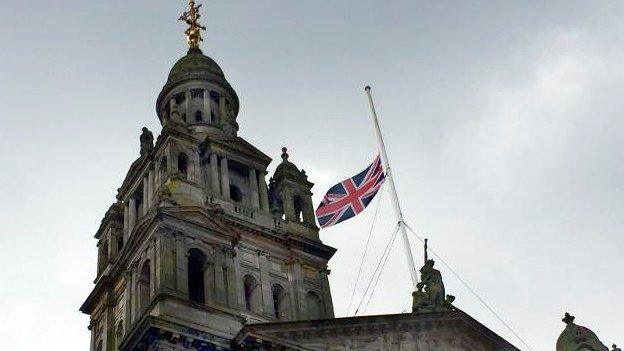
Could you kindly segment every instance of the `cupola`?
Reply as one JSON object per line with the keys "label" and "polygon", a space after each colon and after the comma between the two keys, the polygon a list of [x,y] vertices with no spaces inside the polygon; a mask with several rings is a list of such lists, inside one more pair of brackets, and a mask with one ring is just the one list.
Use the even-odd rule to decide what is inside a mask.
{"label": "cupola", "polygon": [[235,135],[238,130],[236,119],[239,109],[239,102],[237,94],[227,80],[221,68],[213,59],[204,55],[198,44],[203,40],[201,36],[201,30],[206,29],[198,23],[199,16],[198,9],[193,3],[190,10],[186,12],[180,19],[186,22],[190,26],[186,31],[189,47],[187,54],[176,62],[170,71],[168,78],[157,99],[156,106],[156,112],[163,126],[177,124],[186,125],[197,131],[216,132],[220,131],[230,136]]}

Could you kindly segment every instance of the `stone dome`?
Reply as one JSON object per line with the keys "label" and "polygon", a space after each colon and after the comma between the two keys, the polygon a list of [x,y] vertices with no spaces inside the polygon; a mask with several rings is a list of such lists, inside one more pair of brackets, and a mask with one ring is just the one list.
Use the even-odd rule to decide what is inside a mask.
{"label": "stone dome", "polygon": [[179,59],[174,65],[170,71],[167,82],[167,85],[187,79],[196,77],[211,78],[220,81],[225,81],[224,73],[217,63],[211,58],[204,55],[200,49],[194,48],[196,49],[190,49],[187,55]]}
{"label": "stone dome", "polygon": [[160,118],[160,112],[163,106],[170,97],[169,95],[178,87],[186,83],[202,83],[216,87],[223,91],[229,99],[234,109],[234,113],[238,115],[239,106],[239,102],[237,94],[226,79],[222,69],[213,59],[207,56],[198,48],[191,48],[186,55],[179,59],[173,66],[169,73],[167,81],[164,86],[158,97],[156,105],[156,109]]}
{"label": "stone dome", "polygon": [[556,343],[556,351],[609,351],[605,345],[601,343],[596,334],[588,328],[573,323],[574,317],[566,313],[563,322],[566,323],[566,327],[560,335]]}

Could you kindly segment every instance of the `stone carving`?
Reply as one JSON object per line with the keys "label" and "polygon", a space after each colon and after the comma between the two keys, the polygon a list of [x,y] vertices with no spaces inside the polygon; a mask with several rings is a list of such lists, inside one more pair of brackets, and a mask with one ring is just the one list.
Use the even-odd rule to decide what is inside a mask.
{"label": "stone carving", "polygon": [[453,309],[452,303],[455,298],[454,296],[445,294],[445,289],[442,277],[440,271],[434,268],[435,261],[427,258],[427,239],[425,239],[425,261],[424,266],[420,269],[421,279],[417,286],[417,290],[413,294],[413,312],[435,312],[451,310]]}
{"label": "stone carving", "polygon": [[616,344],[613,344],[612,347],[612,351],[623,351],[619,348],[618,348]]}
{"label": "stone carving", "polygon": [[585,327],[577,325],[574,322],[575,317],[570,315],[569,313],[565,313],[565,317],[561,320],[567,325],[559,337],[556,344],[556,351],[609,351],[607,347],[601,342],[593,331]]}
{"label": "stone carving", "polygon": [[142,133],[140,137],[140,153],[141,157],[142,157],[150,153],[154,146],[153,144],[154,138],[152,132],[150,131],[145,127],[142,128]]}

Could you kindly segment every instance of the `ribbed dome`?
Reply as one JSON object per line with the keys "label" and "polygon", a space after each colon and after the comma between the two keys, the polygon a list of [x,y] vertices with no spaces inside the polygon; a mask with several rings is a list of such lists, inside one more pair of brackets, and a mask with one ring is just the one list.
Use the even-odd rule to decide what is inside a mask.
{"label": "ribbed dome", "polygon": [[199,76],[207,77],[208,76],[215,76],[216,80],[221,79],[225,81],[224,73],[216,62],[209,57],[204,55],[200,49],[196,48],[194,49],[190,49],[187,55],[179,59],[172,68],[168,76],[167,85],[171,84],[177,81]]}
{"label": "ribbed dome", "polygon": [[239,106],[239,101],[236,93],[227,80],[222,70],[216,62],[211,58],[203,54],[199,48],[191,48],[186,55],[178,60],[171,69],[166,82],[158,97],[156,105],[157,112],[162,121],[160,113],[165,102],[164,99],[169,99],[168,93],[176,92],[176,87],[186,83],[198,82],[219,87],[223,90],[227,98],[234,110],[234,115],[238,114]]}

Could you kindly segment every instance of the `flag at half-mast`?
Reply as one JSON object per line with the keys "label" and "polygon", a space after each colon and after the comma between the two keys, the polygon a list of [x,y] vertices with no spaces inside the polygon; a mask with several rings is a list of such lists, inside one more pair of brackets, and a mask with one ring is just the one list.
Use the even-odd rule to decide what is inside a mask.
{"label": "flag at half-mast", "polygon": [[329,189],[316,211],[316,216],[320,226],[326,228],[333,225],[353,217],[363,211],[376,195],[385,180],[385,176],[383,166],[379,155],[378,154],[373,163],[364,170],[353,177],[347,179],[335,185]]}

